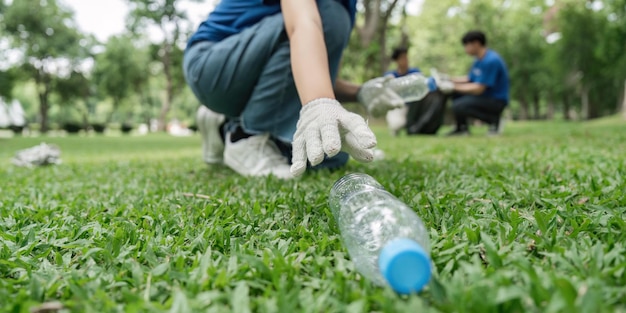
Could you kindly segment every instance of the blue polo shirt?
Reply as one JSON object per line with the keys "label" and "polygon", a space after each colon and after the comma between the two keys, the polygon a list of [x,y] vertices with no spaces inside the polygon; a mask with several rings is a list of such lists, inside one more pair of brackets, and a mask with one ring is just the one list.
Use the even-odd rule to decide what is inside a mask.
{"label": "blue polo shirt", "polygon": [[[201,23],[198,29],[188,41],[188,47],[199,41],[212,41],[217,42],[240,32],[246,28],[256,24],[265,17],[281,12],[280,0],[221,0],[205,21]],[[335,0],[343,3],[350,14],[353,26],[356,13],[356,0]]]}
{"label": "blue polo shirt", "polygon": [[404,76],[411,74],[421,73],[420,69],[418,68],[409,68],[405,74],[404,75],[400,75],[398,71],[396,70],[389,71],[384,73],[384,76],[391,75],[392,75],[396,78]]}
{"label": "blue polo shirt", "polygon": [[506,101],[509,102],[509,80],[508,71],[505,63],[498,53],[489,49],[482,59],[477,59],[473,64],[469,74],[469,80],[472,82],[481,84],[486,86],[486,90],[481,94],[488,97]]}

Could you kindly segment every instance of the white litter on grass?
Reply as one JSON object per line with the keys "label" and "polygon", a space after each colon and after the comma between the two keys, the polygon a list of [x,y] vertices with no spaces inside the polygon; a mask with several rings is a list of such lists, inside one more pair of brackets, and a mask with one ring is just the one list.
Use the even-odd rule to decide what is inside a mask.
{"label": "white litter on grass", "polygon": [[388,111],[386,117],[387,124],[390,131],[392,135],[397,136],[401,129],[405,127],[407,122],[408,106],[404,106],[404,107]]}
{"label": "white litter on grass", "polygon": [[28,167],[42,166],[49,165],[56,165],[61,164],[60,154],[61,154],[60,148],[54,145],[49,145],[45,143],[41,143],[40,145],[36,146],[26,149],[18,151],[15,156],[12,160],[12,163],[17,166]]}

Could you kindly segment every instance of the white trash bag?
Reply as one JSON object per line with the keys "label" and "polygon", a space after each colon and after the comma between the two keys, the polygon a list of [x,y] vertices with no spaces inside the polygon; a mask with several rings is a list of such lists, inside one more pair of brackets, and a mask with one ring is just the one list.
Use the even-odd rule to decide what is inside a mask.
{"label": "white trash bag", "polygon": [[12,160],[12,163],[17,166],[28,167],[42,166],[49,165],[56,165],[61,164],[60,153],[61,155],[61,150],[55,145],[49,145],[45,143],[41,143],[41,144],[30,148],[18,151],[15,156]]}

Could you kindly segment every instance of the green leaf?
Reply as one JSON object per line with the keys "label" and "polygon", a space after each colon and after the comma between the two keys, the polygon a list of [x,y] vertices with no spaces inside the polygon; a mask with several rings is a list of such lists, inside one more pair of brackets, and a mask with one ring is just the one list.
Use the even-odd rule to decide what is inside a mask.
{"label": "green leaf", "polygon": [[167,262],[158,265],[151,270],[151,272],[154,277],[158,277],[162,276],[169,270],[170,264],[171,263]]}
{"label": "green leaf", "polygon": [[250,307],[249,288],[245,281],[240,281],[237,285],[233,292],[231,299],[232,311],[234,313],[251,313]]}
{"label": "green leaf", "polygon": [[173,297],[172,305],[169,311],[171,313],[191,313],[192,311],[189,304],[187,297],[184,293],[184,292],[179,289],[175,289]]}

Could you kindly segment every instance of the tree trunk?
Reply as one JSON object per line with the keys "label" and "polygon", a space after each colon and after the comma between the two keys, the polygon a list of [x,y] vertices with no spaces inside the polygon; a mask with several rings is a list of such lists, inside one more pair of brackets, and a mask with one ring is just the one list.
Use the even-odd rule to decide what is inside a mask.
{"label": "tree trunk", "polygon": [[379,54],[380,74],[384,73],[387,69],[389,65],[390,60],[387,56],[387,33],[389,20],[399,0],[393,0],[390,5],[388,9],[382,17],[382,19],[378,25],[379,29],[379,44],[380,50]]}
{"label": "tree trunk", "polygon": [[401,22],[401,35],[400,46],[403,47],[407,47],[408,49],[409,43],[409,36],[406,23],[407,17],[406,5],[404,5],[402,15],[403,13],[403,16]]}
{"label": "tree trunk", "polygon": [[37,88],[37,92],[39,100],[39,105],[40,131],[43,135],[49,131],[48,119],[49,103],[50,79],[43,70],[43,68],[36,68],[35,79],[35,83]]}
{"label": "tree trunk", "polygon": [[364,0],[363,5],[365,8],[365,21],[364,25],[357,30],[360,36],[361,41],[361,45],[364,47],[369,46],[373,39],[378,28],[378,24],[380,16],[381,0]]}
{"label": "tree trunk", "polygon": [[111,111],[107,118],[106,123],[108,124],[112,123],[114,115],[119,108],[121,100],[116,97],[113,97],[113,106]]}
{"label": "tree trunk", "polygon": [[82,118],[83,126],[86,131],[90,129],[90,124],[89,115],[88,106],[85,101],[85,110],[82,110]]}
{"label": "tree trunk", "polygon": [[525,96],[519,98],[520,108],[520,112],[519,119],[522,120],[527,120],[529,115],[528,113],[529,109],[529,105],[527,100]]}
{"label": "tree trunk", "polygon": [[581,92],[581,102],[582,106],[581,110],[582,116],[583,119],[587,120],[591,118],[590,113],[589,93],[589,89],[587,86],[583,86]]}
{"label": "tree trunk", "polygon": [[533,102],[534,114],[534,118],[535,120],[539,120],[541,118],[540,109],[540,96],[538,92],[535,92],[533,95]]}
{"label": "tree trunk", "polygon": [[166,122],[167,114],[169,113],[173,99],[173,79],[171,70],[172,62],[171,58],[172,46],[169,42],[166,42],[164,46],[164,52],[162,60],[164,73],[166,78],[166,95],[161,108],[158,121],[158,131],[166,131]]}
{"label": "tree trunk", "polygon": [[564,119],[568,121],[571,120],[570,107],[570,103],[569,98],[565,93],[563,96],[562,102],[563,100],[563,113]]}
{"label": "tree trunk", "polygon": [[383,73],[388,69],[390,61],[389,57],[387,55],[387,48],[386,41],[387,31],[387,27],[382,27],[381,32],[380,30],[379,45],[380,49],[379,54],[379,65],[380,63],[379,73]]}
{"label": "tree trunk", "polygon": [[551,120],[555,119],[554,118],[555,110],[554,96],[552,92],[549,92],[547,96],[547,106],[546,119]]}
{"label": "tree trunk", "polygon": [[48,103],[49,87],[47,83],[46,85],[45,83],[43,92],[39,92],[39,97],[40,105],[39,109],[40,119],[40,132],[44,134],[48,132],[49,130],[48,120],[49,102]]}
{"label": "tree trunk", "polygon": [[626,80],[624,83],[624,91],[622,99],[622,105],[621,103],[622,109],[621,107],[623,118],[626,119]]}

